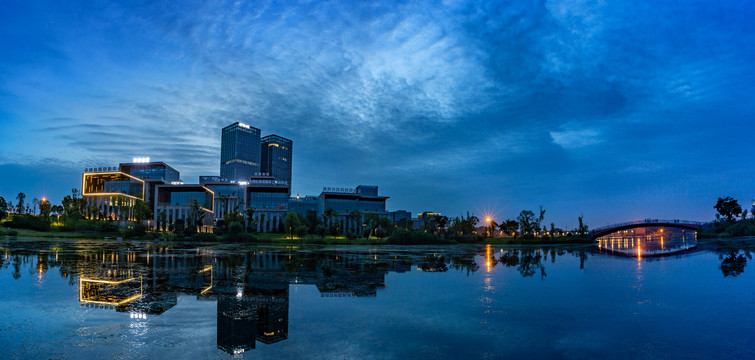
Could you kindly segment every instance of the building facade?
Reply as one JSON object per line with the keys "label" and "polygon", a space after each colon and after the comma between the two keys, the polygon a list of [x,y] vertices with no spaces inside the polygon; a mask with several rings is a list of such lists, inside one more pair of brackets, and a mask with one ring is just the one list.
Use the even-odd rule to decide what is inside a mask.
{"label": "building facade", "polygon": [[291,183],[292,173],[292,141],[277,135],[273,134],[261,138],[261,172],[271,176],[280,181],[284,181],[289,184]]}
{"label": "building facade", "polygon": [[251,176],[261,173],[261,163],[260,165],[261,153],[260,130],[243,123],[237,122],[222,129],[221,142],[220,177],[226,180],[238,182],[242,182],[247,181]]}
{"label": "building facade", "polygon": [[290,188],[287,182],[277,180],[270,176],[256,176],[251,178],[246,188],[246,207],[254,210],[253,220],[256,225],[257,232],[278,232],[282,230],[285,217],[288,212],[288,205]]}
{"label": "building facade", "polygon": [[[157,185],[155,195],[155,210],[153,219],[157,227],[166,227],[166,225],[175,224],[179,220],[190,227],[196,219],[201,223],[197,226],[199,231],[206,232],[212,231],[214,227],[214,205],[215,195],[210,189],[204,186],[196,184],[181,184],[169,185]],[[197,208],[193,205],[196,200]]]}
{"label": "building facade", "polygon": [[134,221],[134,208],[137,200],[144,201],[145,184],[143,180],[113,168],[107,167],[105,168],[92,168],[86,169],[82,176],[82,196],[88,204],[84,214],[89,218]]}

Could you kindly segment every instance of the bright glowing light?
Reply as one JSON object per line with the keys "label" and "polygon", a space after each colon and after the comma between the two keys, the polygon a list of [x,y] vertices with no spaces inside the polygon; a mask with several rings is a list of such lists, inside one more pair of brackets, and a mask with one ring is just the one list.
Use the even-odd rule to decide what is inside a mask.
{"label": "bright glowing light", "polygon": [[150,162],[150,158],[148,157],[134,157],[132,160],[133,163],[148,163]]}
{"label": "bright glowing light", "polygon": [[489,223],[493,220],[489,217],[486,217],[486,222]]}

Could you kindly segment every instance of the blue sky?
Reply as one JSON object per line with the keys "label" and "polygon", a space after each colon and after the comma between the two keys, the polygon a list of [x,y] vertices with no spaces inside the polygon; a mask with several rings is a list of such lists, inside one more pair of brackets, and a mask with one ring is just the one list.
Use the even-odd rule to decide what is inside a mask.
{"label": "blue sky", "polygon": [[388,210],[437,211],[449,214],[494,212],[498,218],[513,218],[522,209],[546,208],[546,221],[573,228],[580,213],[591,226],[652,217],[703,220],[713,218],[716,197],[729,195],[747,204],[754,198],[755,80],[755,5],[746,1],[626,1],[505,1],[312,2],[174,1],[74,2],[9,0],[0,6],[0,196],[13,199],[20,190],[30,196],[58,199],[79,183],[84,166],[113,166],[139,155],[167,162],[180,171],[185,182],[197,182],[197,176],[219,174],[220,128],[238,120],[294,140],[293,193],[318,195],[323,186],[352,187],[358,184],[376,184],[389,197]]}

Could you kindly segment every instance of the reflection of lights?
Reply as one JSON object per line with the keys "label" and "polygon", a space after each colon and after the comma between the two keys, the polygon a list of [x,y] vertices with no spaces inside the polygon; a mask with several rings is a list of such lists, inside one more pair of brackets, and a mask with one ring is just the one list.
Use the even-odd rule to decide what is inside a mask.
{"label": "reflection of lights", "polygon": [[131,319],[145,319],[147,318],[147,314],[143,313],[133,313],[133,312],[129,314]]}
{"label": "reflection of lights", "polygon": [[108,301],[85,299],[84,296],[84,284],[89,283],[111,285],[118,285],[137,280],[136,277],[118,281],[93,279],[79,278],[79,301],[83,303],[88,303],[106,305],[111,305],[120,306],[136,300],[142,297],[143,291],[142,287],[143,285],[141,276],[139,279],[139,293],[129,297],[119,300],[112,300]]}
{"label": "reflection of lights", "polygon": [[487,272],[490,272],[491,270],[491,247],[489,243],[486,247],[486,264]]}
{"label": "reflection of lights", "polygon": [[637,250],[637,256],[639,262],[641,259],[641,254],[642,250],[640,245],[638,243]]}
{"label": "reflection of lights", "polygon": [[199,271],[199,273],[203,273],[209,271],[210,273],[210,279],[209,286],[201,291],[200,294],[203,295],[207,292],[212,289],[213,285],[213,269],[212,265],[209,265],[203,269]]}

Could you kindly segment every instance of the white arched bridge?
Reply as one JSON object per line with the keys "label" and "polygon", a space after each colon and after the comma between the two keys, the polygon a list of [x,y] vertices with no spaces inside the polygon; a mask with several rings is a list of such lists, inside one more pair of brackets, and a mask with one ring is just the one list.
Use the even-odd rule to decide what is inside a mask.
{"label": "white arched bridge", "polygon": [[616,224],[593,229],[590,233],[591,238],[594,239],[619,231],[637,228],[648,227],[667,227],[698,231],[703,226],[702,222],[682,220],[670,220],[648,219],[636,221]]}

